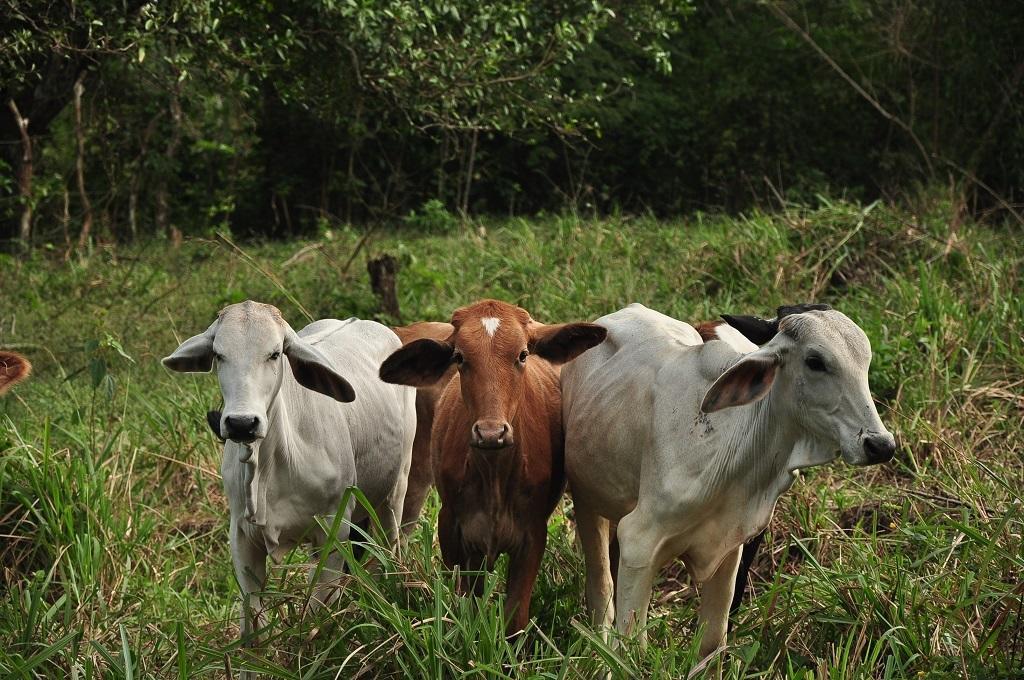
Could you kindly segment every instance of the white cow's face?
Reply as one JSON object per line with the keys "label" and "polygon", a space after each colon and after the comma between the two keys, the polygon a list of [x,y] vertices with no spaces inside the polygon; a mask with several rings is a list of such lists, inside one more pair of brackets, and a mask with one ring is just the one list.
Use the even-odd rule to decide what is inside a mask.
{"label": "white cow's face", "polygon": [[822,440],[836,445],[845,460],[852,465],[864,465],[889,461],[895,453],[895,440],[880,420],[868,386],[868,375],[871,358],[870,342],[864,332],[846,316],[836,311],[797,314],[782,321],[779,338],[791,347],[783,373],[794,410],[793,414],[805,429],[815,433]]}
{"label": "white cow's face", "polygon": [[221,433],[223,437],[240,442],[248,442],[266,437],[268,420],[267,414],[280,389],[283,374],[284,324],[265,309],[246,310],[233,305],[223,312],[212,346],[214,364],[224,401],[221,419]]}
{"label": "white cow's face", "polygon": [[839,451],[847,462],[854,465],[864,465],[888,461],[895,453],[895,440],[880,421],[868,387],[868,371],[871,358],[870,344],[864,332],[846,316],[834,310],[809,312],[785,317],[779,325],[779,333],[767,345],[743,358],[723,374],[708,391],[701,409],[708,412],[756,401],[771,392],[773,401],[784,409],[800,430],[810,433],[823,444]]}
{"label": "white cow's face", "polygon": [[277,309],[269,305],[249,301],[224,308],[207,331],[186,341],[170,356],[163,360],[164,365],[173,370],[185,372],[206,372],[215,366],[224,402],[220,422],[220,433],[223,438],[245,443],[265,438],[269,422],[268,413],[279,392],[286,372],[285,358],[296,381],[305,387],[345,402],[354,400],[354,393],[347,381],[335,372],[329,359],[313,346],[299,338],[283,319]]}

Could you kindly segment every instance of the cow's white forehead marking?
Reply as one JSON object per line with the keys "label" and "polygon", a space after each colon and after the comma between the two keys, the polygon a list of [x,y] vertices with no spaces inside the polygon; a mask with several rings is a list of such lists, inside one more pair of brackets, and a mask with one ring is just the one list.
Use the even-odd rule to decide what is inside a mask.
{"label": "cow's white forehead marking", "polygon": [[490,337],[494,337],[496,331],[500,324],[500,319],[492,317],[486,317],[481,319],[481,322],[484,328]]}

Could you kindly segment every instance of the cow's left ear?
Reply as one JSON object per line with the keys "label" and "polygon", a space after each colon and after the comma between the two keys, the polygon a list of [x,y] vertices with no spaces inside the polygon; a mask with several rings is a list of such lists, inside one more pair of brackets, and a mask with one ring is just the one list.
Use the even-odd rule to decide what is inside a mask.
{"label": "cow's left ear", "polygon": [[532,321],[528,327],[530,352],[555,364],[561,364],[570,361],[585,351],[603,342],[607,335],[607,329],[599,325],[588,323],[578,323],[551,325],[545,325]]}
{"label": "cow's left ear", "polygon": [[194,373],[211,371],[213,362],[213,344],[219,320],[210,325],[207,330],[182,342],[172,354],[162,359],[162,364],[169,369],[178,372]]}
{"label": "cow's left ear", "polygon": [[709,388],[701,404],[701,412],[710,413],[726,408],[754,403],[768,394],[775,379],[781,360],[780,355],[775,351],[763,349],[746,355],[726,370]]}
{"label": "cow's left ear", "polygon": [[306,388],[331,397],[340,402],[352,402],[355,398],[354,390],[350,383],[336,372],[329,358],[314,346],[298,336],[291,328],[286,330],[283,352],[288,359],[294,376],[299,384]]}

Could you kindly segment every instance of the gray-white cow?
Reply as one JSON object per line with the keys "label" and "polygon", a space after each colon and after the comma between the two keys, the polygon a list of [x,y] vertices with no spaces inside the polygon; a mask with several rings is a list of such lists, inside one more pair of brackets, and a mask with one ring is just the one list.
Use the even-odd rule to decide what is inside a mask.
{"label": "gray-white cow", "polygon": [[[322,546],[327,537],[314,516],[325,516],[330,525],[348,487],[356,485],[373,505],[391,544],[397,542],[416,426],[415,389],[383,383],[377,375],[381,362],[402,345],[396,333],[379,323],[355,319],[314,321],[296,334],[274,306],[248,301],[226,307],[206,331],[183,342],[163,363],[171,370],[182,372],[209,372],[215,365],[224,401],[219,428],[225,441],[221,471],[230,508],[230,547],[237,579],[243,593],[242,638],[252,634],[261,606],[258,594],[266,581],[266,557],[278,559],[303,540]],[[341,557],[334,551],[327,558],[315,598],[322,603],[333,578],[342,571]],[[367,517],[362,505],[351,503],[345,509],[346,519],[355,522]],[[348,525],[341,521],[337,539],[348,539]]]}
{"label": "gray-white cow", "polygon": [[[829,462],[840,452],[848,464],[863,465],[888,461],[895,453],[895,440],[880,421],[867,385],[871,348],[863,330],[838,311],[811,311],[781,318],[777,334],[769,343],[746,354],[736,348],[742,342],[703,341],[694,327],[636,304],[596,320],[610,331],[605,342],[562,369],[567,473],[587,569],[586,600],[597,624],[644,637],[653,581],[662,565],[680,555],[694,580],[703,584],[699,617],[705,628],[699,651],[704,657],[723,645],[742,544],[768,525],[779,496],[793,484],[795,470]],[[616,520],[620,553],[614,587],[609,562],[609,527]]]}

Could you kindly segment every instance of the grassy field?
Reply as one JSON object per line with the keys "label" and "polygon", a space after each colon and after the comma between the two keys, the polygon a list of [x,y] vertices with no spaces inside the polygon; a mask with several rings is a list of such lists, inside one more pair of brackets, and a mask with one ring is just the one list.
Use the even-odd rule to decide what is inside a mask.
{"label": "grassy field", "polygon": [[870,378],[882,418],[900,443],[890,465],[856,470],[841,463],[811,470],[781,499],[723,660],[726,677],[1024,677],[1024,434],[1024,250],[1020,226],[948,225],[949,205],[917,215],[879,205],[823,204],[816,207],[742,218],[700,216],[669,223],[627,218],[591,221],[563,218],[473,224],[438,233],[419,227],[379,231],[353,256],[360,232],[341,228],[317,241],[232,246],[222,240],[191,240],[175,251],[164,241],[96,251],[67,262],[43,249],[23,261],[0,255],[0,344],[28,353],[36,367],[33,378],[0,402],[0,675],[7,677],[223,677],[225,669],[256,668],[281,678],[591,677],[607,667],[618,677],[681,677],[693,668],[696,592],[678,565],[664,572],[652,614],[649,649],[607,647],[590,626],[584,610],[582,560],[568,515],[555,513],[527,634],[506,643],[500,619],[503,577],[491,578],[484,602],[455,597],[433,538],[436,500],[401,559],[376,548],[386,574],[372,578],[357,564],[336,607],[305,613],[304,555],[298,552],[271,573],[272,634],[267,648],[250,652],[237,647],[237,592],[227,548],[227,511],[219,477],[220,453],[203,415],[220,402],[214,377],[170,375],[158,363],[183,339],[206,328],[222,305],[250,298],[276,304],[295,328],[318,317],[375,316],[376,304],[365,273],[365,255],[392,252],[400,261],[399,296],[404,320],[447,319],[454,307],[487,295],[519,303],[544,322],[592,319],[636,300],[683,320],[711,319],[724,312],[769,315],[777,304],[816,300],[832,303],[865,328],[875,352]]}

